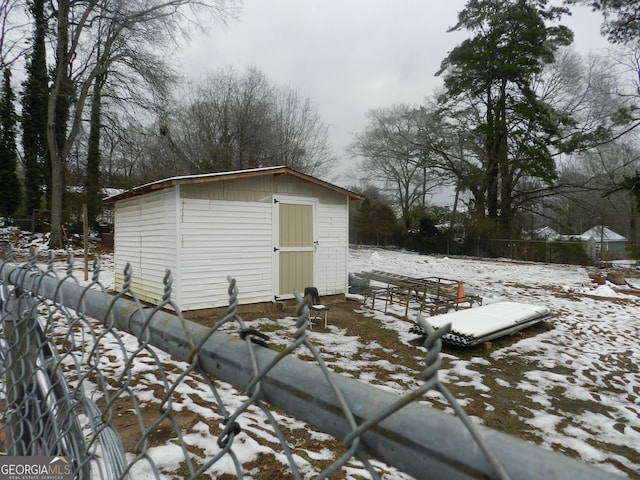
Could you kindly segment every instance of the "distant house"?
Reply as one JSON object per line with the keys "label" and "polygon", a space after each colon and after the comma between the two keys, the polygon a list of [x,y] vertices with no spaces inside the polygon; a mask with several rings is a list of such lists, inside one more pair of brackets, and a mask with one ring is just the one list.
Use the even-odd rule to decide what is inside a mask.
{"label": "distant house", "polygon": [[626,252],[626,245],[627,239],[621,235],[604,226],[595,226],[580,235],[581,239],[586,242],[592,242],[595,246],[595,250],[594,254],[596,259],[609,260],[621,259],[625,258]]}
{"label": "distant house", "polygon": [[[100,225],[103,225],[107,227],[105,230],[111,232],[114,222],[114,218],[113,205],[108,205],[103,208],[98,214],[96,219]],[[128,190],[123,189],[106,187],[101,189],[102,198],[114,197],[127,191]]]}
{"label": "distant house", "polygon": [[286,167],[270,167],[238,171],[176,177],[153,182],[107,198],[104,202],[114,205],[114,238],[115,288],[121,289],[124,281],[123,272],[125,265],[131,265],[133,290],[141,300],[156,304],[162,300],[164,271],[171,270],[174,282],[172,298],[183,311],[228,305],[228,276],[234,277],[238,283],[240,303],[256,303],[293,298],[293,291],[303,292],[305,287],[316,286],[321,295],[346,294],[348,281],[348,251],[349,201],[362,199],[358,194]]}
{"label": "distant house", "polygon": [[540,228],[536,229],[533,233],[533,238],[539,240],[552,240],[556,239],[559,235],[557,231],[552,228],[547,226]]}

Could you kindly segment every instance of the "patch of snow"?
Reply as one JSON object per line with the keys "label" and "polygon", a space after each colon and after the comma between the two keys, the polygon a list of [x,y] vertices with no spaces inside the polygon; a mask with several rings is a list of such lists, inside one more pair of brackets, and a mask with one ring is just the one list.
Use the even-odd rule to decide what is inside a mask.
{"label": "patch of snow", "polygon": [[[592,288],[586,268],[569,265],[541,264],[464,258],[427,256],[409,252],[359,247],[350,251],[349,272],[354,273],[375,269],[409,276],[450,278],[463,281],[468,294],[482,295],[485,305],[501,302],[518,302],[549,308],[554,314],[553,329],[528,338],[514,339],[510,345],[467,360],[446,352],[442,354],[444,366],[438,374],[443,383],[469,387],[463,405],[481,396],[485,411],[493,413],[495,393],[487,385],[522,390],[538,408],[516,411],[516,405],[505,414],[518,416],[547,449],[573,449],[583,460],[615,473],[625,473],[617,466],[622,465],[630,471],[640,472],[640,456],[615,453],[596,445],[640,446],[640,322],[639,317],[640,297],[625,294],[608,284]],[[363,381],[380,384],[380,388],[401,394],[421,384],[420,372],[377,359],[372,352],[381,345],[364,345],[361,339],[331,325],[327,330],[319,328],[309,331],[309,339],[317,345],[329,365]],[[206,385],[195,379],[183,383],[176,389],[173,407],[177,410],[190,410],[207,419],[185,433],[184,442],[198,448],[209,458],[218,452],[217,439],[210,433],[208,422],[220,423],[221,415],[195,402],[214,405],[215,401]],[[266,416],[257,408],[250,408],[240,419],[243,433],[236,440],[234,451],[243,462],[250,462],[269,449],[251,437],[277,442],[266,426]],[[381,302],[375,309],[361,308],[400,342],[407,344],[416,338],[408,329],[418,312],[410,308],[409,321],[403,319],[405,306],[393,304],[385,314]],[[101,367],[105,372],[122,373],[123,366],[121,347],[134,352],[138,347],[136,338],[124,335],[117,340],[105,338]],[[131,387],[140,402],[158,402],[150,387],[158,383],[151,364],[141,358],[132,366],[144,381]],[[500,378],[500,372],[480,374],[475,368],[481,365],[486,373],[493,360],[515,359],[527,366],[517,385]],[[170,441],[166,445],[152,448],[149,453],[165,473],[175,471],[182,460],[182,449]],[[295,318],[285,317],[276,323],[263,319],[252,322],[253,327],[278,325],[278,332],[270,335],[270,344],[288,345],[295,330]],[[247,399],[226,384],[217,386],[228,410],[232,411]],[[602,411],[565,411],[558,403],[558,395],[566,402],[599,402]],[[108,288],[112,288],[114,276],[112,258],[104,256],[99,280]],[[228,456],[209,470],[212,475],[235,474],[235,468]],[[305,423],[273,411],[281,428],[304,429]],[[295,454],[302,476],[309,478],[317,474],[308,459]],[[367,475],[361,466],[352,461],[343,470],[348,479]],[[427,392],[421,401],[435,403],[452,413],[438,392]],[[132,470],[132,478],[146,478],[151,468],[142,460]],[[309,459],[330,459],[330,451],[320,448],[313,451],[300,451]],[[162,361],[175,366],[177,376],[185,366],[159,351]],[[309,434],[320,443],[332,437],[309,430]],[[416,346],[416,357],[424,358],[424,347]],[[79,261],[75,266],[79,279],[82,266]],[[640,280],[631,279],[629,285],[640,285]],[[287,463],[280,453],[274,453],[281,462]],[[406,478],[399,473],[392,478]]]}

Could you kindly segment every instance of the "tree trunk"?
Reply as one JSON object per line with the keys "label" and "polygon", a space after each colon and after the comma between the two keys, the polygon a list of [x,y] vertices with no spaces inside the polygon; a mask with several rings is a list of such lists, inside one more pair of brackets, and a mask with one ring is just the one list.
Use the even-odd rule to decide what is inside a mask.
{"label": "tree trunk", "polygon": [[498,193],[499,167],[497,157],[496,138],[497,134],[496,129],[496,115],[495,115],[493,98],[491,90],[491,83],[487,87],[487,100],[486,125],[487,131],[485,143],[485,169],[484,182],[486,186],[486,198],[487,214],[490,219],[496,220],[498,216]]}
{"label": "tree trunk", "polygon": [[103,75],[99,75],[94,84],[90,118],[90,128],[88,144],[85,186],[85,191],[87,208],[88,226],[93,227],[96,222],[96,218],[99,208],[100,163],[101,161],[100,154],[101,107],[101,96],[104,79]]}
{"label": "tree trunk", "polygon": [[70,80],[67,73],[69,62],[68,44],[69,38],[69,0],[60,0],[58,5],[57,26],[57,42],[55,75],[48,106],[47,139],[51,161],[51,190],[50,194],[51,222],[51,229],[50,248],[60,248],[63,244],[62,232],[63,186],[65,159],[63,153],[64,143],[66,136],[66,122],[68,114],[70,101]]}
{"label": "tree trunk", "polygon": [[34,23],[34,33],[32,49],[27,69],[27,78],[24,84],[24,90],[22,102],[22,141],[24,161],[25,205],[26,215],[32,215],[43,206],[43,193],[50,184],[50,159],[47,149],[47,107],[49,92],[49,75],[47,70],[45,37],[48,25],[45,13],[45,0],[35,0],[30,8]]}
{"label": "tree trunk", "polygon": [[497,125],[498,133],[496,141],[500,183],[500,234],[506,238],[510,238],[513,218],[512,206],[513,186],[513,179],[510,166],[509,157],[506,97],[506,80],[502,80],[501,95],[498,105],[498,112]]}

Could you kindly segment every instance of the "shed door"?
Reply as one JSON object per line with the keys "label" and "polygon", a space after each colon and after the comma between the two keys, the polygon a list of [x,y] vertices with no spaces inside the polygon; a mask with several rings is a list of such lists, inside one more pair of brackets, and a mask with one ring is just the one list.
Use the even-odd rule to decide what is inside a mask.
{"label": "shed door", "polygon": [[305,287],[314,286],[314,260],[315,254],[314,231],[314,206],[313,202],[296,203],[286,200],[276,200],[277,216],[278,222],[275,248],[276,268],[278,275],[276,297],[291,297],[294,291],[302,293]]}

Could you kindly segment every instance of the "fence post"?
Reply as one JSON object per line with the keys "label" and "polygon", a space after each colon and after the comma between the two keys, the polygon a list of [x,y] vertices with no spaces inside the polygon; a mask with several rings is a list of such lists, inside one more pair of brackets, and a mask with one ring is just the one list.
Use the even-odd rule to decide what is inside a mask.
{"label": "fence post", "polygon": [[2,290],[0,314],[5,340],[3,372],[6,384],[7,406],[5,415],[7,456],[67,456],[74,465],[75,480],[90,479],[90,466],[85,457],[84,438],[74,411],[74,404],[60,368],[56,351],[48,342],[38,320],[38,300],[30,293],[16,286],[11,294],[7,293],[5,285],[0,285]]}
{"label": "fence post", "polygon": [[[32,438],[34,419],[38,418],[38,407],[34,399],[37,366],[38,342],[35,334],[36,319],[29,307],[33,300],[31,297],[19,297],[12,295],[2,302],[2,317],[7,345],[4,361],[5,365],[7,401],[7,436],[8,441],[7,454],[15,456],[35,455],[39,453],[34,450],[35,444]],[[16,287],[14,294],[20,292]],[[28,298],[32,301],[21,301]]]}

